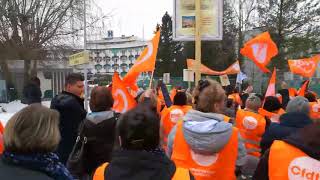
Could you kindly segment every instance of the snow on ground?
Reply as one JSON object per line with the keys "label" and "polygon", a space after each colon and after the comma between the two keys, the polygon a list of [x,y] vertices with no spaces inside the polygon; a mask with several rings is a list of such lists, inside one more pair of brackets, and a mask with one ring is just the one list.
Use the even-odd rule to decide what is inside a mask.
{"label": "snow on ground", "polygon": [[[9,103],[0,103],[0,106],[7,112],[2,112],[0,108],[0,120],[3,125],[7,124],[6,123],[14,114],[22,109],[28,105],[26,105],[21,103],[19,99],[18,101],[14,101]],[[42,104],[43,105],[47,107],[50,107],[50,101],[43,101]]]}

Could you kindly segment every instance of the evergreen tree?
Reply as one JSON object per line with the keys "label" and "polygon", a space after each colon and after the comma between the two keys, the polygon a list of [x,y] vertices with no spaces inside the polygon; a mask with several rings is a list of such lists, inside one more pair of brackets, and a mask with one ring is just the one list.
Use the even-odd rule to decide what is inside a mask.
{"label": "evergreen tree", "polygon": [[311,52],[309,52],[315,45],[319,40],[320,30],[319,32],[320,12],[320,0],[265,0],[260,2],[258,8],[260,20],[260,26],[266,27],[271,34],[279,49],[279,55],[272,61],[273,65],[282,70],[286,70],[287,64],[287,59],[292,58],[301,58],[301,56],[306,56]]}
{"label": "evergreen tree", "polygon": [[173,41],[172,23],[172,19],[170,15],[169,15],[167,11],[162,18],[162,23],[161,25],[157,24],[157,29],[160,28],[161,30],[160,40],[159,45],[157,57],[155,75],[159,77],[160,77],[165,73],[171,73],[171,76],[182,76],[185,60],[182,56],[182,43],[180,42]]}

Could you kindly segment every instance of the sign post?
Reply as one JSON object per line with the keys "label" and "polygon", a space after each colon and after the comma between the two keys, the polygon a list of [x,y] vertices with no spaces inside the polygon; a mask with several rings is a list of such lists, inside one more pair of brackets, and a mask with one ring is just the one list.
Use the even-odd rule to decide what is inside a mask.
{"label": "sign post", "polygon": [[163,76],[163,83],[166,84],[170,84],[170,73],[164,73]]}
{"label": "sign post", "polygon": [[217,41],[222,40],[223,32],[223,0],[174,0],[174,12],[173,35],[173,39],[177,41],[195,41],[195,60],[196,60],[194,68],[196,78],[195,79],[196,86],[201,77],[201,41]]}
{"label": "sign post", "polygon": [[191,82],[194,82],[194,74],[195,74],[193,70],[188,69],[184,69],[183,72],[183,81],[187,81],[188,83],[188,87],[190,90],[191,86]]}
{"label": "sign post", "polygon": [[196,61],[195,72],[195,85],[197,86],[199,81],[201,78],[201,73],[200,69],[201,65],[201,0],[197,0],[195,2],[196,16],[196,20],[195,43],[195,56]]}

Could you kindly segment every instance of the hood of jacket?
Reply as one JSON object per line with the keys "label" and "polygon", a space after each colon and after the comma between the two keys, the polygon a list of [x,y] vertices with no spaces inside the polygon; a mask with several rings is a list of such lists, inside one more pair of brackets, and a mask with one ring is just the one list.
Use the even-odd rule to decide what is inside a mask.
{"label": "hood of jacket", "polygon": [[296,147],[301,150],[309,156],[320,161],[320,123],[316,124],[317,123],[313,123],[301,129],[295,133],[286,138],[284,141]]}
{"label": "hood of jacket", "polygon": [[232,124],[224,122],[224,116],[220,114],[210,113],[205,113],[198,111],[194,110],[190,110],[185,116],[183,120],[184,120],[183,127],[183,133],[186,141],[194,152],[202,154],[210,154],[219,152],[229,141],[232,134]]}
{"label": "hood of jacket", "polygon": [[139,151],[121,150],[114,153],[111,162],[108,167],[106,171],[106,179],[115,180],[151,180],[149,179],[156,180],[170,180],[173,176],[175,172],[176,168],[174,163],[164,154],[156,154],[149,152],[143,151]]}
{"label": "hood of jacket", "polygon": [[104,111],[100,112],[92,112],[87,114],[86,119],[94,124],[98,124],[105,120],[107,120],[113,118],[115,115],[116,114],[112,111]]}

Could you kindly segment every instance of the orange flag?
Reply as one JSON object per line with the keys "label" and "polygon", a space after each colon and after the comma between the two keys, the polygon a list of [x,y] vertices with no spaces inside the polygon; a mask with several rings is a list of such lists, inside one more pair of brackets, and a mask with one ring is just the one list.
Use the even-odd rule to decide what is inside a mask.
{"label": "orange flag", "polygon": [[[225,75],[238,74],[240,72],[240,68],[239,61],[236,61],[236,62],[226,69],[227,70],[221,71],[217,71],[213,70],[202,64],[201,65],[200,70],[202,74],[213,75]],[[187,63],[188,69],[193,69],[195,65],[195,60],[191,59],[187,59]]]}
{"label": "orange flag", "polygon": [[232,74],[236,74],[240,73],[240,66],[239,61],[237,61],[228,68],[224,71],[222,71],[223,74],[227,74],[228,75]]}
{"label": "orange flag", "polygon": [[269,83],[265,96],[265,97],[272,96],[276,96],[276,90],[275,86],[276,82],[276,68],[274,68],[274,70],[270,80]]}
{"label": "orange flag", "polygon": [[245,43],[244,47],[241,49],[240,53],[244,56],[252,60],[264,73],[269,72],[270,72],[266,67],[269,63],[273,57],[275,57],[278,53],[278,49],[276,45],[271,38],[269,32],[265,32]]}
{"label": "orange flag", "polygon": [[320,59],[320,55],[319,55],[308,58],[296,60],[288,60],[289,67],[292,73],[300,75],[304,77],[309,78],[313,76],[318,66],[319,61]]}
{"label": "orange flag", "polygon": [[125,85],[124,85],[117,72],[115,72],[112,81],[112,92],[114,100],[114,102],[113,109],[117,112],[123,113],[135,107],[136,106],[136,102],[135,100],[128,91]]}
{"label": "orange flag", "polygon": [[160,31],[157,31],[152,41],[148,43],[147,47],[144,50],[126,75],[123,79],[124,84],[131,87],[136,81],[141,72],[149,72],[154,71],[155,67],[156,58],[158,50],[158,46],[160,38]]}
{"label": "orange flag", "polygon": [[306,81],[305,82],[302,86],[298,92],[298,96],[300,96],[304,97],[305,94],[308,88],[308,87],[310,81],[308,80]]}

